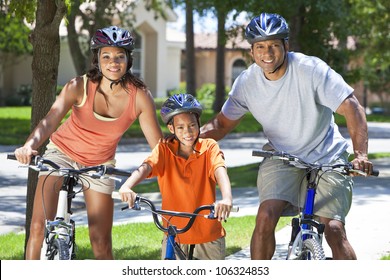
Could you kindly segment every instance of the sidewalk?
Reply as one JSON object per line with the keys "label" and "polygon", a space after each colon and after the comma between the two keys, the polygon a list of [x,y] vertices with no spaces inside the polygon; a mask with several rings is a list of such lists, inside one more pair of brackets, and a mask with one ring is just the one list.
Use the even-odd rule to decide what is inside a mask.
{"label": "sidewalk", "polygon": [[[372,260],[378,259],[381,255],[390,253],[390,238],[388,234],[390,227],[389,219],[390,213],[390,158],[374,160],[375,168],[380,169],[380,177],[356,178],[356,182],[353,203],[350,213],[347,218],[348,237],[355,249],[359,259]],[[23,231],[25,219],[26,201],[26,191],[27,169],[18,167],[18,162],[6,160],[6,152],[12,152],[16,147],[8,146],[0,146],[0,234]],[[253,134],[231,134],[219,142],[221,148],[223,149],[228,167],[238,166],[251,163],[260,162],[261,158],[251,157],[252,149],[259,149],[267,142],[261,133]],[[121,143],[117,151],[118,168],[131,170],[139,166],[143,160],[150,152],[149,148],[143,140],[129,143]],[[390,152],[390,124],[383,124],[369,123],[369,152]],[[233,189],[234,204],[240,206],[240,211],[233,215],[256,215],[258,204],[257,188],[247,188]],[[152,221],[151,216],[148,212],[120,211],[121,202],[115,201],[114,223],[124,223],[136,221]],[[275,255],[275,259],[283,259],[289,236],[289,225],[286,228],[277,233],[277,251]],[[76,199],[75,219],[77,225],[86,224],[86,215],[82,196],[80,194]],[[228,259],[249,259],[249,250],[243,250]],[[160,194],[148,194],[153,201],[160,201]],[[327,256],[331,255],[327,250]]]}

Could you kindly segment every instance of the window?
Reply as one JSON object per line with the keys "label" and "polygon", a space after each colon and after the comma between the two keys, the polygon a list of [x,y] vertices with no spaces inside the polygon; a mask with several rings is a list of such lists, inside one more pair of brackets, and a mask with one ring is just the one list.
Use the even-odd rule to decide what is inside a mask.
{"label": "window", "polygon": [[241,72],[247,68],[245,61],[241,59],[237,59],[233,64],[232,71],[232,84],[234,83],[235,79],[239,76]]}
{"label": "window", "polygon": [[132,51],[133,57],[133,65],[131,69],[132,73],[136,76],[140,78],[142,73],[142,38],[137,32],[134,37],[135,37],[135,41],[134,50]]}

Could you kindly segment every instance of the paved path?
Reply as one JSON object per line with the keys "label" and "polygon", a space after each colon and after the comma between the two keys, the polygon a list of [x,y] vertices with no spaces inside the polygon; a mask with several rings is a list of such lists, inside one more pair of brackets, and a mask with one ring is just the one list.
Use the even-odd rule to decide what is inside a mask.
{"label": "paved path", "polygon": [[[360,259],[377,259],[383,254],[390,253],[390,223],[388,222],[390,214],[390,159],[381,159],[374,162],[381,173],[379,178],[357,178],[352,208],[347,218],[347,227],[349,238]],[[0,234],[23,231],[26,203],[25,205],[27,169],[19,168],[17,162],[6,160],[6,153],[14,151],[15,147],[9,146],[0,146]],[[252,149],[260,149],[266,141],[262,133],[240,135],[236,134],[231,134],[219,143],[224,152],[228,167],[238,166],[250,163],[260,162],[261,158],[251,157]],[[136,168],[150,152],[148,146],[143,142],[123,143],[117,149],[118,168],[131,169]],[[383,124],[369,123],[369,130],[370,139],[369,148],[370,153],[379,152],[390,152],[390,124]],[[233,215],[256,215],[258,203],[257,190],[253,188],[233,189],[234,203],[240,207],[240,212]],[[121,204],[116,202],[115,223],[121,223],[135,221],[152,221],[148,213],[126,211],[122,213],[119,209]],[[288,241],[289,226],[277,233],[277,250],[274,258],[283,259],[286,245]],[[82,195],[75,199],[76,204],[75,217],[77,224],[86,224],[86,218]],[[243,250],[231,258],[249,259],[248,250]],[[155,201],[159,201],[159,194],[147,194]]]}

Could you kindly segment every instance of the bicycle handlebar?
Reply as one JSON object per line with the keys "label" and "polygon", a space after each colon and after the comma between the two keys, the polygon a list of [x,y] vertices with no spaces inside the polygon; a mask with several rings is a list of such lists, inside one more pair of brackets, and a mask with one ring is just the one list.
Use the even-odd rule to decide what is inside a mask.
{"label": "bicycle handlebar", "polygon": [[[159,215],[164,215],[172,217],[178,217],[185,218],[189,219],[185,227],[179,229],[176,227],[176,233],[179,234],[183,233],[189,230],[192,226],[195,221],[196,217],[201,216],[208,219],[216,219],[215,212],[214,213],[215,207],[214,205],[203,205],[195,209],[192,213],[188,212],[180,212],[167,210],[157,209],[154,203],[148,198],[137,195],[134,204],[133,210],[139,211],[146,208],[141,207],[140,203],[144,203],[150,208],[153,218],[154,222],[158,229],[164,232],[168,232],[170,226],[164,227],[162,223],[159,219]],[[199,213],[204,210],[209,210],[209,215],[200,215]],[[231,212],[238,212],[239,208],[237,207],[232,207]],[[122,211],[130,208],[127,204],[126,206],[122,207]]]}
{"label": "bicycle handlebar", "polygon": [[[270,151],[258,150],[252,150],[252,156],[255,156],[267,158],[274,158],[288,161],[288,163],[297,167],[306,168],[316,169],[321,170],[325,170],[341,168],[347,173],[357,173],[363,176],[367,176],[367,173],[360,170],[354,169],[352,163],[342,164],[314,164],[308,163],[298,157],[294,155],[289,154],[285,152]],[[370,175],[375,176],[379,176],[379,170],[374,169]]]}
{"label": "bicycle handlebar", "polygon": [[[28,167],[33,169],[37,171],[51,171],[46,165],[51,166],[52,170],[56,170],[60,172],[71,174],[83,174],[97,179],[105,177],[105,175],[111,175],[124,176],[128,177],[131,176],[131,172],[111,167],[104,165],[99,165],[82,168],[77,170],[78,169],[63,168],[58,165],[52,161],[40,156],[32,156],[31,161]],[[17,159],[14,153],[10,153],[12,154],[7,154],[7,159],[13,160],[17,160]],[[86,174],[93,171],[97,173]],[[110,178],[113,179],[118,179],[116,178]]]}

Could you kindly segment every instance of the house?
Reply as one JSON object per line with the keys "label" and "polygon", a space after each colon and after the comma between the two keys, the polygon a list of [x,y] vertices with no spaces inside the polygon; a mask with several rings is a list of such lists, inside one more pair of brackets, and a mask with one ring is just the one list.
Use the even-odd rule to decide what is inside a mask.
{"label": "house", "polygon": [[[174,11],[166,6],[165,12],[167,16],[166,21],[162,17],[156,18],[154,11],[146,10],[144,5],[136,5],[134,12],[136,18],[133,25],[136,39],[136,47],[133,53],[134,57],[133,73],[137,74],[145,81],[154,97],[162,97],[166,96],[168,90],[179,87],[180,81],[181,52],[185,44],[183,41],[177,40],[167,32],[167,22],[178,20]],[[4,105],[6,98],[15,94],[20,86],[25,85],[30,85],[32,80],[32,72],[31,67],[32,57],[25,55],[17,58],[13,57],[9,60],[0,61],[0,105]],[[58,84],[63,85],[77,75],[71,57],[68,45],[66,34],[61,37],[61,46],[58,79]],[[67,31],[63,26],[60,30],[61,35],[63,30]]]}
{"label": "house", "polygon": [[[194,41],[195,49],[195,58],[196,84],[197,88],[206,83],[216,83],[216,57],[217,37],[217,33],[200,33],[195,35]],[[225,53],[225,85],[230,88],[234,81],[242,71],[246,69],[252,62],[250,55],[250,44],[245,39],[240,36],[238,36],[228,40],[226,44]],[[185,80],[185,68],[182,72],[182,79]],[[185,50],[183,50],[182,60],[185,61]]]}

